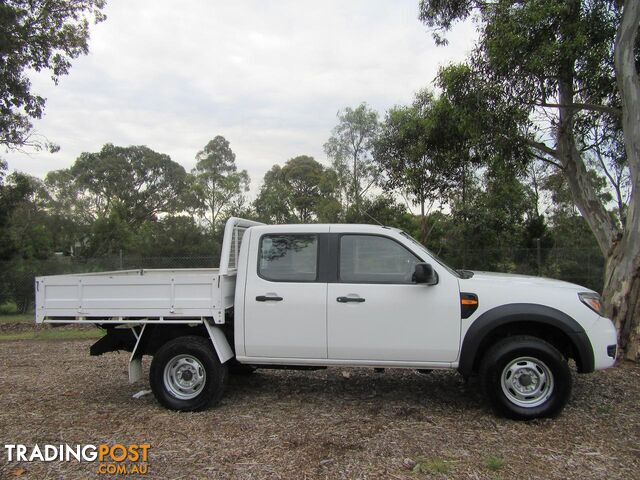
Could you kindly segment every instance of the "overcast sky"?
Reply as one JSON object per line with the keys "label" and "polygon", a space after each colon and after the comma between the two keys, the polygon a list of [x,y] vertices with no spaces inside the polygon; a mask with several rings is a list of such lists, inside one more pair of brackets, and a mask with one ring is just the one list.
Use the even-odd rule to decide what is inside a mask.
{"label": "overcast sky", "polygon": [[36,131],[62,147],[58,154],[1,152],[11,168],[42,177],[50,170],[69,167],[82,151],[97,152],[107,141],[122,146],[141,144],[168,155],[189,170],[195,165],[194,155],[214,136],[223,134],[236,154],[238,167],[249,171],[254,194],[269,167],[303,153],[326,163],[323,147],[337,121],[336,114],[342,108],[366,102],[382,114],[391,106],[410,102],[415,91],[431,84],[439,67],[465,58],[476,36],[472,24],[461,25],[448,35],[450,43],[447,47],[436,47],[428,30],[417,20],[418,0],[266,1],[144,1],[108,0],[106,21],[91,28],[90,53],[74,61],[70,72],[55,87],[47,75],[33,77],[33,91],[48,98],[43,120],[35,122]]}

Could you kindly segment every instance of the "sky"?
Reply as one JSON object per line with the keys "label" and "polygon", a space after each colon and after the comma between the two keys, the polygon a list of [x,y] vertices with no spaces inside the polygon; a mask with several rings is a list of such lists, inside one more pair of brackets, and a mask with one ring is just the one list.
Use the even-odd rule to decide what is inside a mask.
{"label": "sky", "polygon": [[60,152],[0,152],[11,170],[18,170],[43,178],[48,171],[70,167],[81,152],[98,152],[106,142],[122,146],[143,145],[167,155],[190,171],[195,166],[195,155],[211,139],[220,134],[230,142],[239,169],[249,170],[254,197],[265,171],[298,155],[309,155],[328,165],[323,146],[337,122],[337,111],[366,102],[383,116],[388,107],[411,102],[415,91],[432,85],[439,67],[465,59],[476,37],[472,23],[461,24],[448,34],[449,46],[437,47],[426,27],[418,21],[418,0],[266,1],[143,1],[109,0],[105,10],[107,21],[91,27],[90,53],[73,61],[71,70],[55,87],[48,74],[31,75],[33,91],[47,98],[44,119],[34,122],[36,133],[61,146]]}

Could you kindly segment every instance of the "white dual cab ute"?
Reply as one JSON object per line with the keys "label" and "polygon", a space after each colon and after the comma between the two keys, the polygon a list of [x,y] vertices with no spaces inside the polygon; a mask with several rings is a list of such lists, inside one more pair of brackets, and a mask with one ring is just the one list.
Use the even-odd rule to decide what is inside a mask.
{"label": "white dual cab ute", "polygon": [[150,385],[159,403],[174,410],[200,410],[220,401],[228,373],[249,373],[257,368],[323,368],[328,366],[457,370],[465,377],[478,375],[486,396],[497,413],[517,420],[557,415],[569,399],[573,380],[568,362],[573,359],[578,372],[585,373],[613,366],[616,355],[616,331],[611,321],[603,316],[599,294],[576,285],[544,278],[453,270],[417,241],[398,229],[369,225],[267,225],[232,217],[226,224],[219,269],[134,270],[40,277],[36,279],[36,322],[96,324],[107,331],[90,349],[92,356],[119,350],[131,351],[129,376],[132,383],[142,377],[141,356],[151,354]]}

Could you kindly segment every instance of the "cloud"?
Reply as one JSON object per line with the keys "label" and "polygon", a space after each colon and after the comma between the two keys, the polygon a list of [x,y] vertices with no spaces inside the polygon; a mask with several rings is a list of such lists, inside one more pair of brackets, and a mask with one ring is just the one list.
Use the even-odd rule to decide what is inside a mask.
{"label": "cloud", "polygon": [[382,113],[392,105],[409,102],[415,91],[431,84],[439,66],[463,59],[471,48],[476,34],[470,22],[459,26],[449,35],[451,45],[437,48],[425,27],[417,19],[417,1],[335,1],[313,2],[289,1],[197,2],[179,3],[162,0],[129,2],[112,0],[107,4],[107,21],[93,27],[89,55],[75,60],[71,72],[54,87],[46,74],[33,75],[34,90],[48,98],[45,117],[34,124],[38,132],[62,146],[60,153],[4,154],[11,167],[42,177],[49,170],[68,167],[82,151],[98,151],[105,142],[123,145],[142,144],[169,155],[188,169],[193,168],[195,155],[214,135],[225,135],[237,155],[237,165],[250,171],[254,193],[264,173],[275,163],[281,163],[294,156],[307,153],[324,162],[323,146],[336,122],[337,110],[365,101]]}

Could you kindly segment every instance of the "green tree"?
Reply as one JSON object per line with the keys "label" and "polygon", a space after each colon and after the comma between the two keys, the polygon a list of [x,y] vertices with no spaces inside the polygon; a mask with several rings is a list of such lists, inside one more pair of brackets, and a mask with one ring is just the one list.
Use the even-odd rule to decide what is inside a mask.
{"label": "green tree", "polygon": [[105,0],[54,0],[42,1],[20,0],[7,0],[0,3],[0,145],[10,148],[28,146],[43,147],[42,142],[33,138],[31,119],[38,119],[42,117],[46,99],[31,91],[31,84],[27,74],[29,70],[40,71],[49,70],[56,84],[59,77],[68,73],[72,59],[88,52],[89,20],[93,19],[97,23],[105,19],[102,10],[105,4]]}
{"label": "green tree", "polygon": [[1,220],[0,228],[2,232],[0,243],[0,260],[6,260],[16,257],[28,259],[34,258],[41,259],[47,258],[52,252],[52,240],[46,226],[47,222],[46,213],[44,207],[48,195],[42,181],[32,176],[23,173],[15,172],[7,176],[1,187],[0,202]]}
{"label": "green tree", "polygon": [[121,203],[117,203],[104,215],[100,216],[93,221],[88,230],[88,236],[81,244],[80,253],[86,257],[98,257],[118,254],[121,251],[127,252],[131,250],[139,225],[133,225],[127,221],[127,214],[126,210]]}
{"label": "green tree", "polygon": [[310,156],[299,156],[288,160],[282,170],[284,179],[290,190],[291,207],[298,221],[302,223],[307,223],[311,221],[315,214],[322,196],[321,188],[322,178],[324,174],[324,167]]}
{"label": "green tree", "polygon": [[276,164],[270,170],[265,173],[262,185],[258,194],[253,204],[259,219],[265,223],[282,224],[290,223],[294,221],[294,216],[290,204],[290,200],[291,192],[286,182],[282,167]]}
{"label": "green tree", "polygon": [[625,149],[623,133],[619,119],[614,118],[605,120],[599,115],[587,117],[583,124],[588,141],[583,147],[583,156],[588,172],[596,182],[595,186],[599,188],[600,179],[604,180],[603,191],[609,192],[610,197],[604,197],[597,191],[598,196],[603,200],[605,208],[613,214],[613,220],[619,229],[624,227],[631,190],[631,182],[629,166]]}
{"label": "green tree", "polygon": [[397,201],[396,199],[389,195],[384,194],[365,198],[363,198],[359,207],[354,205],[347,210],[344,214],[344,221],[348,223],[379,224],[399,228],[408,232],[414,232],[417,225],[412,214],[407,209],[406,205]]}
{"label": "green tree", "polygon": [[[185,215],[172,215],[163,217],[157,221],[147,221],[142,224],[136,233],[128,252],[134,254],[147,257],[173,257],[216,256],[217,250],[212,238],[208,231],[196,222],[193,217]],[[204,266],[191,263],[183,266]]]}
{"label": "green tree", "polygon": [[89,219],[105,218],[117,208],[119,218],[131,225],[136,226],[147,220],[153,220],[161,213],[170,213],[182,210],[187,186],[187,177],[184,168],[167,155],[156,152],[145,146],[118,147],[108,143],[98,153],[83,153],[69,169],[50,172],[45,179],[52,197],[52,207],[69,211],[73,214]]}
{"label": "green tree", "polygon": [[216,222],[230,210],[241,208],[244,202],[244,193],[248,191],[250,180],[246,170],[238,171],[235,162],[236,158],[235,153],[231,150],[229,142],[223,136],[215,136],[196,156],[196,166],[192,173],[194,180],[193,186],[196,200],[196,210],[209,224],[212,230],[215,230]]}
{"label": "green tree", "polygon": [[316,215],[317,221],[324,223],[337,223],[341,221],[343,216],[342,206],[340,202],[339,184],[337,172],[332,168],[325,168],[320,178],[319,184],[320,198],[317,203],[316,208]]}
{"label": "green tree", "polygon": [[332,130],[332,135],[324,146],[325,152],[332,161],[336,173],[341,194],[342,205],[345,210],[352,204],[359,206],[362,197],[375,182],[375,171],[372,160],[372,153],[379,126],[377,112],[368,107],[367,103],[363,103],[354,109],[349,107],[337,114],[339,124]]}
{"label": "green tree", "polygon": [[0,251],[0,260],[5,260],[10,257],[13,252],[13,244],[7,234],[7,229],[13,213],[17,204],[26,194],[26,185],[22,184],[20,189],[17,189],[12,185],[5,183],[7,164],[4,160],[0,160]]}
{"label": "green tree", "polygon": [[172,161],[168,155],[158,153],[144,146],[118,147],[108,143],[98,153],[83,153],[69,169],[48,172],[45,183],[49,196],[46,207],[56,248],[60,251],[69,252],[77,245],[81,245],[79,253],[92,255],[115,253],[120,249],[128,248],[138,228],[146,221],[155,221],[162,215],[184,211],[188,190],[187,175],[183,167]]}
{"label": "green tree", "polygon": [[[637,66],[640,60],[638,45],[638,27],[640,23],[640,2],[605,0],[532,0],[527,2],[459,0],[448,2],[424,0],[420,2],[420,20],[437,29],[437,39],[458,20],[477,14],[480,37],[471,61],[474,81],[466,82],[465,91],[472,95],[479,90],[477,85],[491,86],[493,92],[503,92],[484,105],[480,112],[504,112],[504,104],[521,112],[516,122],[518,135],[510,136],[490,124],[485,138],[527,142],[533,155],[557,167],[563,174],[578,209],[589,225],[607,261],[604,294],[608,312],[620,329],[622,346],[628,358],[637,359],[640,346],[640,302],[635,301],[640,295],[640,197],[634,194],[640,186],[640,84]],[[598,195],[591,176],[585,151],[593,147],[594,139],[591,127],[596,119],[610,126],[621,124],[632,192],[623,227],[616,221]]]}
{"label": "green tree", "polygon": [[292,158],[287,161],[284,166],[274,165],[265,175],[262,186],[254,204],[258,216],[265,221],[271,223],[308,223],[319,219],[328,221],[336,216],[339,209],[339,203],[336,198],[336,175],[332,170],[326,169],[312,157],[303,155]]}
{"label": "green tree", "polygon": [[[471,240],[473,227],[469,213],[473,207],[476,183],[482,179],[477,177],[478,170],[500,171],[508,167],[519,173],[530,157],[525,143],[517,138],[517,121],[523,113],[513,105],[496,102],[502,91],[495,86],[480,82],[473,83],[474,89],[469,88],[470,83],[475,81],[475,75],[467,65],[452,65],[440,70],[436,82],[443,90],[443,94],[433,103],[430,115],[432,119],[432,154],[442,167],[444,179],[447,185],[445,202],[456,205],[456,221],[460,222],[462,234],[458,239],[461,246],[462,265],[467,265],[467,249],[476,247]],[[497,138],[487,134],[487,130],[501,132]]]}
{"label": "green tree", "polygon": [[[543,236],[545,232],[545,225],[536,224],[533,201],[530,189],[508,165],[499,163],[473,171],[467,178],[465,202],[463,206],[461,194],[451,195],[447,211],[431,212],[428,217],[431,232],[426,245],[456,268],[526,273],[537,273],[536,257],[527,250],[536,246],[528,241],[531,234]],[[546,247],[551,247],[548,235],[544,238]]]}
{"label": "green tree", "polygon": [[51,235],[47,226],[47,216],[43,207],[47,194],[40,179],[21,173],[16,172],[9,175],[1,186],[0,197],[2,220],[0,227],[0,258],[2,262],[3,274],[0,278],[0,305],[11,300],[23,314],[31,307],[33,296],[33,277],[38,273],[43,274],[42,264],[53,254],[53,244]]}
{"label": "green tree", "polygon": [[389,110],[381,126],[380,133],[375,143],[374,153],[375,161],[381,172],[378,182],[386,192],[398,192],[412,204],[420,208],[421,229],[419,240],[425,244],[429,235],[426,213],[435,202],[444,203],[446,194],[455,179],[449,178],[454,171],[448,158],[440,155],[439,143],[442,139],[439,129],[435,127],[440,118],[434,106],[444,100],[436,100],[430,92],[424,91],[417,95],[413,105],[393,107]]}

